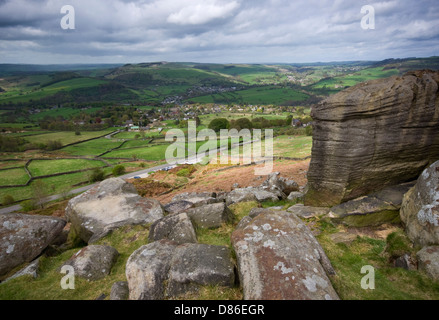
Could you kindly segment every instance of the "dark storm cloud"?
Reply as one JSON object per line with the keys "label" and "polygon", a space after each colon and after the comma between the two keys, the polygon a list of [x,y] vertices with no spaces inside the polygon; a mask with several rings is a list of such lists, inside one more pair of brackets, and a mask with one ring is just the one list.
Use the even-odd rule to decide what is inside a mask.
{"label": "dark storm cloud", "polygon": [[[224,62],[287,62],[353,60],[375,60],[391,57],[439,55],[439,6],[436,0],[377,1],[325,0],[321,1],[309,0],[296,1],[284,0],[159,0],[132,1],[124,0],[0,0],[0,62],[42,63],[111,62],[137,62],[154,60]],[[68,4],[75,8],[76,30],[64,30],[60,28],[61,7]],[[363,30],[360,25],[363,15],[360,8],[364,5],[372,5],[376,10],[376,30]]]}

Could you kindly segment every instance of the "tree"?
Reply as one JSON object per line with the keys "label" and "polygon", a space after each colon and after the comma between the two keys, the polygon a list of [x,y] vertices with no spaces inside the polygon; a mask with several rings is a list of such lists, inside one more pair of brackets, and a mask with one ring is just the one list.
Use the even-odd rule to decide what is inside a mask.
{"label": "tree", "polygon": [[113,168],[112,172],[114,176],[119,176],[124,174],[125,172],[125,167],[122,165],[117,165]]}
{"label": "tree", "polygon": [[105,175],[104,171],[100,168],[96,168],[90,173],[89,180],[92,183],[96,182],[103,181],[105,177]]}
{"label": "tree", "polygon": [[247,118],[241,118],[234,121],[232,121],[230,125],[230,128],[233,128],[238,130],[239,131],[243,129],[252,129],[253,127],[252,122]]}
{"label": "tree", "polygon": [[46,200],[49,195],[49,190],[46,184],[40,179],[32,183],[32,189],[33,199],[35,206],[41,209],[44,209]]}
{"label": "tree", "polygon": [[217,118],[213,120],[212,120],[209,125],[209,129],[211,129],[217,132],[218,132],[222,129],[228,129],[230,128],[230,124],[228,120],[224,118]]}

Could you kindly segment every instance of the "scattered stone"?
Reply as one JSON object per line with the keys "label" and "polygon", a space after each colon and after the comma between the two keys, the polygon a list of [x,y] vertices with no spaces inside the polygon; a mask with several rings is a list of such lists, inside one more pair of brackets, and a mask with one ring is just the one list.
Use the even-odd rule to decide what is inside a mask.
{"label": "scattered stone", "polygon": [[428,276],[435,280],[439,280],[439,246],[431,246],[429,247],[425,247],[417,253],[418,264],[419,270],[424,270]]}
{"label": "scattered stone", "polygon": [[312,157],[308,174],[308,191],[305,197],[305,204],[311,206],[323,206],[330,207],[364,196],[388,186],[394,185],[416,179],[430,163],[439,159],[439,120],[437,113],[439,106],[439,71],[420,70],[406,73],[405,75],[364,82],[331,96],[311,109],[314,124]]}
{"label": "scattered stone", "polygon": [[301,192],[291,192],[287,198],[287,200],[292,201],[303,201],[304,197],[304,194]]}
{"label": "scattered stone", "polygon": [[86,242],[90,241],[95,242],[106,235],[113,230],[128,225],[150,224],[162,218],[164,213],[162,206],[157,200],[143,198],[138,195],[134,186],[119,178],[113,178],[104,181],[95,187],[69,201],[66,211],[66,216],[71,223],[71,232],[82,240]]}
{"label": "scattered stone", "polygon": [[165,287],[164,283],[167,279],[171,260],[177,245],[169,240],[161,240],[141,247],[132,254],[129,258],[126,265],[126,275],[128,283],[130,300],[163,300],[165,297]]}
{"label": "scattered stone", "polygon": [[331,208],[329,215],[332,219],[343,224],[354,227],[376,226],[387,223],[395,223],[399,222],[399,208],[389,203],[371,196],[369,197],[364,197],[346,202]]}
{"label": "scattered stone", "polygon": [[124,300],[122,301],[128,300],[129,296],[129,293],[128,282],[124,281],[120,281],[113,284],[110,295],[110,300],[114,301],[117,300]]}
{"label": "scattered stone", "polygon": [[229,192],[226,198],[226,203],[228,206],[232,204],[241,202],[258,201],[255,195],[254,194],[250,189],[245,189],[239,188]]}
{"label": "scattered stone", "polygon": [[66,224],[65,220],[58,218],[41,216],[28,215],[13,213],[7,214],[0,214],[0,277],[5,275],[12,270],[24,263],[33,261],[37,257],[59,236]]}
{"label": "scattered stone", "polygon": [[271,174],[270,174],[266,181],[263,182],[262,187],[266,187],[269,189],[268,190],[272,191],[276,190],[286,194],[290,194],[290,193],[295,191],[299,191],[299,185],[293,180],[288,180],[284,178],[280,177],[280,173],[279,172],[275,172]]}
{"label": "scattered stone", "polygon": [[180,213],[182,214],[171,215],[161,219],[157,221],[150,227],[149,238],[149,242],[152,242],[164,239],[168,239],[173,241],[178,244],[191,243],[197,243],[197,237],[192,223],[190,219],[186,213]]}
{"label": "scattered stone", "polygon": [[331,240],[335,243],[343,243],[347,244],[351,243],[355,240],[357,239],[357,235],[351,233],[345,232],[338,232],[340,233],[336,233],[332,234],[329,236]]}
{"label": "scattered stone", "polygon": [[243,229],[235,230],[232,235],[232,244],[237,256],[240,281],[243,287],[244,299],[249,300],[291,300],[320,299],[325,300],[340,299],[333,288],[327,274],[336,274],[323,250],[306,225],[294,214],[284,211],[273,213],[262,213],[255,218]]}
{"label": "scattered stone", "polygon": [[184,212],[189,209],[193,208],[195,205],[191,202],[184,200],[178,200],[165,205],[164,208],[165,212],[169,214],[178,214]]}
{"label": "scattered stone", "polygon": [[2,282],[3,283],[5,283],[13,279],[15,279],[24,276],[32,276],[34,279],[38,277],[39,262],[39,258],[32,262],[27,266]]}
{"label": "scattered stone", "polygon": [[406,193],[404,197],[400,212],[400,216],[405,226],[408,237],[416,244],[422,246],[439,245],[439,160],[425,170],[418,179],[415,186]]}
{"label": "scattered stone", "polygon": [[400,268],[402,268],[406,270],[417,270],[417,265],[415,261],[413,261],[413,260],[409,254],[404,254],[404,255],[396,259],[394,263],[395,267]]}
{"label": "scattered stone", "polygon": [[64,265],[68,265],[73,267],[76,275],[90,281],[93,281],[101,279],[110,274],[111,270],[119,255],[118,251],[110,246],[94,245],[90,245],[77,252],[72,258],[67,261]]}
{"label": "scattered stone", "polygon": [[234,183],[232,187],[232,189],[235,189],[239,188],[239,184],[238,183]]}
{"label": "scattered stone", "polygon": [[216,193],[203,192],[201,193],[183,193],[174,197],[171,202],[174,202],[182,200],[189,202],[193,204],[193,207],[197,207],[218,202],[216,198]]}
{"label": "scattered stone", "polygon": [[226,247],[201,244],[187,244],[179,246],[172,257],[167,288],[166,292],[168,297],[176,297],[184,293],[197,291],[198,287],[204,285],[215,285],[227,287],[233,287],[235,282],[234,264],[232,263],[230,250]]}
{"label": "scattered stone", "polygon": [[195,225],[199,227],[206,228],[216,228],[220,227],[225,223],[232,222],[234,218],[233,214],[224,202],[206,205],[187,210],[187,214]]}
{"label": "scattered stone", "polygon": [[287,211],[293,213],[299,217],[306,219],[310,219],[308,218],[323,216],[329,213],[329,208],[315,207],[304,206],[303,204],[297,204],[293,206],[292,206],[287,209]]}
{"label": "scattered stone", "polygon": [[96,301],[101,301],[105,300],[107,296],[107,295],[103,293],[94,300]]}

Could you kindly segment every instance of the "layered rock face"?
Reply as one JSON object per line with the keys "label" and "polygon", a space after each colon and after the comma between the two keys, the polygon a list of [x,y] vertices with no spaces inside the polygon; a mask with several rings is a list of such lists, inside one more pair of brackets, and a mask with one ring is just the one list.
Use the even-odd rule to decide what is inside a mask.
{"label": "layered rock face", "polygon": [[313,108],[314,130],[312,158],[308,175],[308,189],[305,199],[305,204],[311,206],[332,206],[382,189],[387,186],[394,185],[416,179],[427,165],[439,159],[439,72],[424,70],[407,73],[401,77],[394,77],[363,83],[332,96]]}

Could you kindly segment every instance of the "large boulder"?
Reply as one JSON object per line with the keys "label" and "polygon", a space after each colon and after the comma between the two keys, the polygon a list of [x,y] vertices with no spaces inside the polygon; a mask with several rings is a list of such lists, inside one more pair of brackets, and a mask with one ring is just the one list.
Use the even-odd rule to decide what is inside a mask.
{"label": "large boulder", "polygon": [[175,243],[168,240],[161,240],[144,246],[140,248],[129,257],[126,267],[126,275],[128,282],[130,300],[161,300],[167,297],[177,297],[188,292],[196,291],[201,286],[234,286],[235,280],[234,265],[231,258],[231,252],[227,247],[198,244],[184,244],[179,246]]}
{"label": "large boulder", "polygon": [[118,251],[112,247],[101,245],[91,245],[82,249],[73,255],[68,261],[64,263],[64,266],[72,266],[76,275],[87,280],[93,281],[101,279],[110,274],[111,270],[119,255]]}
{"label": "large boulder", "polygon": [[335,272],[328,258],[308,227],[295,214],[284,211],[278,211],[274,213],[263,213],[259,215],[243,228],[235,230],[232,235],[232,244],[237,256],[240,281],[243,287],[244,299],[249,300],[323,300],[340,299],[333,288],[327,274],[332,276]]}
{"label": "large boulder", "polygon": [[119,178],[113,178],[104,181],[81,195],[70,200],[66,209],[66,216],[71,223],[71,232],[81,239],[86,242],[94,242],[105,236],[110,231],[127,225],[150,224],[164,217],[164,211],[160,203],[156,200],[144,198],[138,195],[134,186]]}
{"label": "large boulder", "polygon": [[141,247],[132,254],[129,258],[126,265],[126,276],[128,283],[130,300],[162,300],[165,296],[165,281],[167,280],[170,267],[170,262],[177,247],[176,244],[168,240],[161,240]]}
{"label": "large boulder", "polygon": [[434,245],[439,245],[439,160],[424,171],[417,180],[416,184],[404,197],[400,212],[401,219],[405,225],[405,228],[408,236],[415,244],[423,246]]}
{"label": "large boulder", "polygon": [[171,261],[171,265],[167,287],[167,297],[177,297],[182,294],[195,291],[201,286],[206,285],[213,285],[227,287],[233,287],[235,282],[234,264],[233,264],[230,250],[226,247],[201,244],[185,244],[177,248]]}
{"label": "large boulder", "polygon": [[195,225],[202,228],[217,228],[221,226],[226,223],[232,222],[234,218],[233,214],[224,202],[218,203],[210,204],[195,208],[185,211]]}
{"label": "large boulder", "polygon": [[312,158],[307,176],[308,182],[305,204],[311,206],[325,206],[329,207],[360,197],[389,186],[416,179],[428,164],[439,159],[439,119],[437,115],[439,107],[439,72],[425,70],[406,73],[404,76],[399,76],[366,82],[347,89],[326,99],[311,110],[314,122]]}
{"label": "large boulder", "polygon": [[59,218],[11,213],[9,214],[0,214],[0,277],[5,275],[12,270],[23,263],[30,262],[40,255],[61,233],[66,224],[65,220]]}
{"label": "large boulder", "polygon": [[149,241],[152,242],[164,239],[168,239],[173,241],[178,244],[191,243],[197,243],[197,237],[192,223],[190,219],[186,213],[180,213],[182,214],[171,215],[161,219],[152,224],[150,228],[149,235]]}

